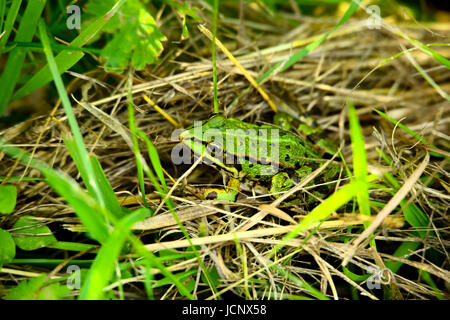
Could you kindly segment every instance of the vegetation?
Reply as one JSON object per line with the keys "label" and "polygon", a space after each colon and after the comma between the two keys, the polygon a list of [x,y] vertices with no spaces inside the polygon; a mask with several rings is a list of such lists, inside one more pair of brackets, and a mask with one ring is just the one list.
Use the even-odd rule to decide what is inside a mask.
{"label": "vegetation", "polygon": [[[226,299],[237,296],[250,300],[263,299],[449,299],[449,155],[450,89],[449,12],[439,8],[438,2],[415,1],[199,0],[192,1],[170,0],[45,1],[0,0],[0,299]],[[333,154],[323,154],[322,164],[280,195],[272,196],[260,181],[242,180],[237,201],[201,200],[191,192],[197,185],[225,189],[220,171],[193,158],[192,164],[174,164],[172,150],[180,142],[176,133],[213,113],[253,124],[273,123],[274,114],[289,113],[301,126],[289,129],[309,142],[330,141],[339,146]],[[341,171],[331,182],[334,191],[322,198],[317,197],[320,186],[315,179],[332,163],[340,165]],[[315,202],[290,202],[315,197]]]}

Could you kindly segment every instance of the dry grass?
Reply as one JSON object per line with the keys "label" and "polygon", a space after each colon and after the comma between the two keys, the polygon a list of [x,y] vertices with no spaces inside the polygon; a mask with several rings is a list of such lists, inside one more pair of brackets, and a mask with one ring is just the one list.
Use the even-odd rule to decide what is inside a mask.
{"label": "dry grass", "polygon": [[[449,150],[450,106],[417,72],[404,55],[373,71],[383,61],[401,51],[401,44],[409,48],[410,44],[388,30],[367,30],[364,20],[355,19],[346,24],[315,51],[286,71],[270,78],[261,86],[276,103],[285,103],[298,110],[312,114],[330,138],[343,144],[343,153],[347,163],[351,163],[351,152],[345,105],[347,98],[354,100],[364,133],[370,173],[390,172],[404,182],[409,178],[430,149],[377,115],[372,109],[382,110],[422,136],[442,150]],[[164,168],[174,180],[167,179],[169,187],[190,167],[173,165],[169,154],[174,144],[170,137],[175,127],[142,97],[146,95],[184,128],[212,113],[212,69],[208,39],[197,30],[192,30],[189,38],[182,42],[172,42],[165,51],[160,63],[146,71],[119,76],[96,70],[82,76],[76,74],[68,89],[79,102],[73,104],[88,150],[97,155],[111,184],[122,204],[131,207],[141,206],[134,156],[127,140],[126,80],[132,76],[137,126],[146,132],[157,147]],[[269,263],[264,256],[289,229],[289,217],[297,221],[308,212],[307,208],[293,207],[278,209],[271,205],[273,200],[250,185],[245,186],[237,203],[225,205],[197,200],[183,191],[185,183],[223,184],[220,175],[209,167],[199,165],[173,192],[172,196],[181,219],[195,243],[201,246],[201,253],[206,265],[215,265],[223,281],[222,293],[229,290],[248,298],[268,297],[277,298],[301,295],[303,288],[268,267]],[[449,282],[449,189],[448,159],[431,157],[424,170],[425,175],[434,179],[431,185],[416,179],[410,189],[410,198],[430,219],[429,234],[439,231],[439,237],[416,238],[411,235],[409,226],[403,223],[401,212],[387,218],[375,233],[377,250],[361,249],[355,253],[353,264],[365,270],[386,260],[402,261],[405,265],[393,278],[390,285],[395,299],[427,299],[436,297],[436,293],[424,282],[418,281],[417,270],[426,270],[436,277],[439,288],[445,289]],[[299,250],[304,238],[291,240],[273,261],[286,262],[284,269],[309,282],[316,281],[321,284],[321,291],[333,298],[351,298],[348,284],[362,294],[374,299],[380,298],[380,293],[369,291],[364,283],[356,283],[342,272],[341,263],[347,248],[343,242],[344,237],[358,237],[347,227],[361,225],[364,219],[358,215],[346,215],[339,213],[320,227]],[[335,21],[309,18],[292,30],[279,22],[240,25],[239,21],[221,21],[217,36],[254,78],[266,71],[270,61],[281,61],[298,47],[309,43],[333,26]],[[68,130],[64,113],[57,103],[51,117],[38,115],[0,133],[6,139],[42,160],[78,179],[78,171],[69,155],[61,137]],[[62,229],[79,230],[78,221],[71,209],[43,181],[22,181],[17,184],[19,195],[16,211],[3,224],[8,225],[22,215],[34,215],[51,224],[57,238],[60,232],[76,241],[84,237],[75,232],[69,237]],[[239,69],[223,55],[218,54],[218,99],[221,110],[228,116],[253,123],[270,122],[273,112],[255,89],[248,90],[238,101],[232,103],[249,85]],[[184,240],[171,241],[178,228],[163,207],[156,217],[137,227],[144,230],[141,235],[156,234],[160,243],[147,244],[149,249],[180,248],[188,246]],[[400,29],[425,44],[445,41],[450,34],[450,25],[428,25],[428,30],[419,25],[402,23]],[[446,92],[450,92],[450,71],[416,49],[410,54]],[[39,173],[0,154],[0,176],[17,176],[40,177]],[[409,260],[392,256],[393,249],[401,243],[415,241],[423,243],[420,250],[411,253]],[[433,248],[445,256],[443,264],[438,266],[426,259],[424,248]],[[370,200],[387,203],[392,196],[382,189],[371,189]],[[173,264],[170,270],[185,270],[198,267],[196,259]],[[392,159],[395,167],[389,168],[376,151],[378,147]],[[159,205],[159,196],[152,192],[147,195],[155,208]],[[175,288],[170,288],[162,297],[169,298],[176,296]],[[450,56],[450,49],[443,47],[435,47],[444,56]],[[198,292],[199,296],[213,298],[210,292]],[[236,239],[240,241],[241,255],[237,254]],[[206,237],[198,237],[199,229],[205,230]],[[146,179],[146,190],[154,189]],[[138,274],[132,281],[143,281]]]}

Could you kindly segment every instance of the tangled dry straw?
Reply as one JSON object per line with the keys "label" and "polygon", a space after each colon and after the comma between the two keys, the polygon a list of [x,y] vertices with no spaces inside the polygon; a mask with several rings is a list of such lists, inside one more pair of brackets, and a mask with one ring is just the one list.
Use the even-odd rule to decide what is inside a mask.
{"label": "tangled dry straw", "polygon": [[[368,30],[364,21],[355,19],[348,22],[313,52],[287,70],[271,77],[261,85],[273,100],[312,115],[334,141],[343,143],[343,154],[350,165],[352,158],[345,103],[349,98],[354,101],[364,132],[370,172],[378,174],[388,170],[404,182],[432,149],[374,113],[374,108],[384,111],[422,136],[441,150],[449,150],[450,104],[424,80],[411,63],[411,57],[433,78],[443,91],[450,92],[450,71],[425,54],[415,49],[380,66],[382,62],[400,52],[402,47],[411,48],[410,43],[388,29]],[[98,157],[112,186],[123,205],[131,207],[141,206],[134,156],[126,138],[129,134],[125,85],[131,76],[137,124],[156,145],[164,168],[176,181],[190,166],[176,166],[171,162],[170,153],[174,143],[170,138],[175,127],[142,97],[147,96],[184,127],[207,117],[213,111],[212,68],[209,39],[193,29],[190,37],[182,42],[173,42],[165,49],[160,63],[143,72],[115,75],[96,70],[84,75],[72,74],[73,79],[67,89],[73,96],[72,102],[88,150]],[[288,230],[284,227],[308,213],[302,207],[292,207],[287,211],[270,206],[271,198],[262,196],[252,185],[244,186],[239,202],[226,206],[198,200],[183,191],[185,183],[223,184],[219,173],[206,166],[197,166],[185,181],[181,181],[172,194],[179,215],[196,244],[201,245],[201,252],[206,265],[215,264],[223,281],[223,288],[243,296],[250,277],[268,280],[273,286],[261,289],[255,281],[252,285],[262,295],[277,298],[301,292],[299,284],[268,268],[263,254],[270,250]],[[447,159],[431,157],[424,172],[436,181],[428,185],[422,180],[415,181],[407,198],[421,208],[431,220],[430,233],[439,230],[440,237],[416,238],[409,233],[410,227],[396,216],[387,218],[374,234],[380,244],[377,251],[362,248],[356,252],[353,262],[364,270],[386,260],[402,261],[409,268],[392,276],[397,299],[423,299],[434,297],[435,293],[428,285],[417,282],[412,270],[425,269],[440,279],[441,285],[449,280],[448,266],[449,178]],[[313,18],[302,21],[299,27],[293,29],[267,24],[240,25],[238,21],[223,21],[217,35],[249,73],[255,77],[267,70],[271,63],[284,60],[301,47],[312,42],[334,25],[335,21]],[[345,249],[339,235],[346,234],[348,225],[361,225],[361,217],[340,214],[323,224],[299,252],[295,250],[305,238],[291,240],[276,261],[288,261],[285,267],[296,276],[321,282],[323,291],[334,297],[348,297],[350,293],[339,291],[340,284],[346,282],[373,299],[378,298],[363,285],[354,282],[343,273],[340,264]],[[51,115],[37,115],[24,122],[2,131],[1,136],[41,160],[81,181],[78,172],[63,142],[63,137],[69,133],[64,112],[57,103]],[[234,100],[250,86],[237,67],[223,55],[218,54],[218,99],[221,110],[228,116],[254,123],[271,121],[273,114],[267,103],[255,89],[248,90],[238,101]],[[78,230],[79,222],[70,207],[42,181],[16,181],[19,195],[16,212],[3,223],[8,226],[21,215],[34,215],[49,223],[57,238],[59,230]],[[151,250],[188,247],[184,239],[173,239],[178,227],[164,206],[154,219],[135,227],[146,230],[141,234],[158,233],[160,242],[176,240],[165,244],[148,244]],[[449,26],[436,24],[427,26],[400,23],[402,31],[425,44],[441,42],[449,36]],[[0,176],[41,177],[38,172],[1,154]],[[417,252],[411,253],[411,259],[392,257],[392,249],[404,241],[419,241],[425,245]],[[425,259],[424,248],[432,248],[445,255],[447,262],[440,267]],[[386,203],[392,196],[381,188],[370,192],[371,200]],[[156,209],[160,198],[147,179],[148,195]],[[172,270],[186,270],[198,264],[194,259],[171,267]],[[375,149],[382,149],[395,163],[395,168],[388,167]],[[239,232],[242,254],[237,255],[233,232]],[[444,56],[450,56],[448,47],[435,47]],[[275,283],[284,282],[284,292],[275,291]],[[197,237],[202,227],[207,237]],[[80,234],[74,232],[73,239],[80,239]],[[169,187],[175,182],[167,179]]]}

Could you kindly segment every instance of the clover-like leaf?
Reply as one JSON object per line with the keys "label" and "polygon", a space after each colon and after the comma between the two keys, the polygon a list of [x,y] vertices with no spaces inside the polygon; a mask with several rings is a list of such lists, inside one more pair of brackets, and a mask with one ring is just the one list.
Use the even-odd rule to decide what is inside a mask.
{"label": "clover-like leaf", "polygon": [[13,239],[11,235],[6,230],[0,229],[0,269],[3,264],[5,264],[10,263],[13,259],[15,256],[16,251],[15,250],[15,244]]}
{"label": "clover-like leaf", "polygon": [[70,289],[68,286],[58,283],[46,284],[46,274],[43,274],[38,277],[27,280],[22,280],[17,286],[10,290],[8,294],[5,298],[5,300],[33,300],[31,299],[40,300],[59,300],[69,293]]}
{"label": "clover-like leaf", "polygon": [[[106,25],[104,29],[105,32],[112,34],[112,38],[108,40],[107,45],[102,49],[101,57],[106,61],[105,66],[108,71],[120,72],[127,68],[130,62],[133,67],[138,70],[142,69],[148,64],[155,63],[163,49],[162,42],[167,39],[160,31],[154,19],[143,4],[144,1],[134,0],[127,0],[120,8],[118,12]],[[92,15],[96,17],[105,13],[115,2],[115,0],[108,0],[100,1],[92,0],[87,4],[86,11],[87,15]]]}
{"label": "clover-like leaf", "polygon": [[12,185],[2,185],[4,186],[0,186],[0,213],[4,214],[8,214],[12,213],[16,205],[17,191],[16,187]]}
{"label": "clover-like leaf", "polygon": [[37,221],[34,217],[30,216],[24,216],[19,219],[14,225],[15,230],[13,236],[15,242],[18,247],[23,250],[35,250],[49,245],[58,241],[53,235],[48,227]]}

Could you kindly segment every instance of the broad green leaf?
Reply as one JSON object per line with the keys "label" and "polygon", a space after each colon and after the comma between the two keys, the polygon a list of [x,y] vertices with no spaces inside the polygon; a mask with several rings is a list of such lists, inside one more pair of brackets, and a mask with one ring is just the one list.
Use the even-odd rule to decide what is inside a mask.
{"label": "broad green leaf", "polygon": [[[36,296],[36,300],[61,300],[65,298],[65,296],[72,290],[65,283],[63,284],[57,283],[53,283],[45,286],[40,289],[38,295]],[[75,298],[73,297],[68,297],[68,299],[72,300]]]}
{"label": "broad green leaf", "polygon": [[15,230],[13,235],[15,243],[20,249],[25,250],[35,250],[46,246],[53,243],[57,242],[57,239],[53,235],[48,227],[44,225],[31,216],[25,216],[20,218],[14,225],[14,228],[20,228],[19,230]]}
{"label": "broad green leaf", "polygon": [[0,229],[0,270],[2,265],[10,263],[14,258],[16,253],[14,240],[13,239],[11,235],[6,230]]}
{"label": "broad green leaf", "polygon": [[37,277],[27,280],[23,280],[15,287],[11,290],[5,298],[5,300],[29,300],[33,299],[35,295],[37,290],[43,286],[46,276],[47,275],[43,274]]}
{"label": "broad green leaf", "polygon": [[5,298],[5,300],[60,300],[71,290],[68,286],[57,283],[53,283],[45,286],[45,282],[46,274],[41,275],[41,276],[27,280],[22,280],[17,286],[13,288]]}
{"label": "broad green leaf", "polygon": [[17,190],[15,186],[11,185],[2,185],[4,186],[0,186],[0,213],[4,214],[8,214],[12,213],[14,209],[16,204],[17,194]]}
{"label": "broad green leaf", "polygon": [[[104,31],[112,34],[112,39],[108,41],[102,52],[101,57],[106,61],[105,66],[108,71],[120,72],[128,67],[130,60],[132,66],[138,70],[142,69],[148,64],[154,63],[157,59],[162,51],[163,47],[162,42],[167,39],[159,30],[154,19],[140,0],[128,0],[120,9],[118,14],[111,18],[105,27]],[[108,0],[100,1],[90,0],[86,7],[86,14],[95,17],[103,13],[115,3],[115,0]]]}

